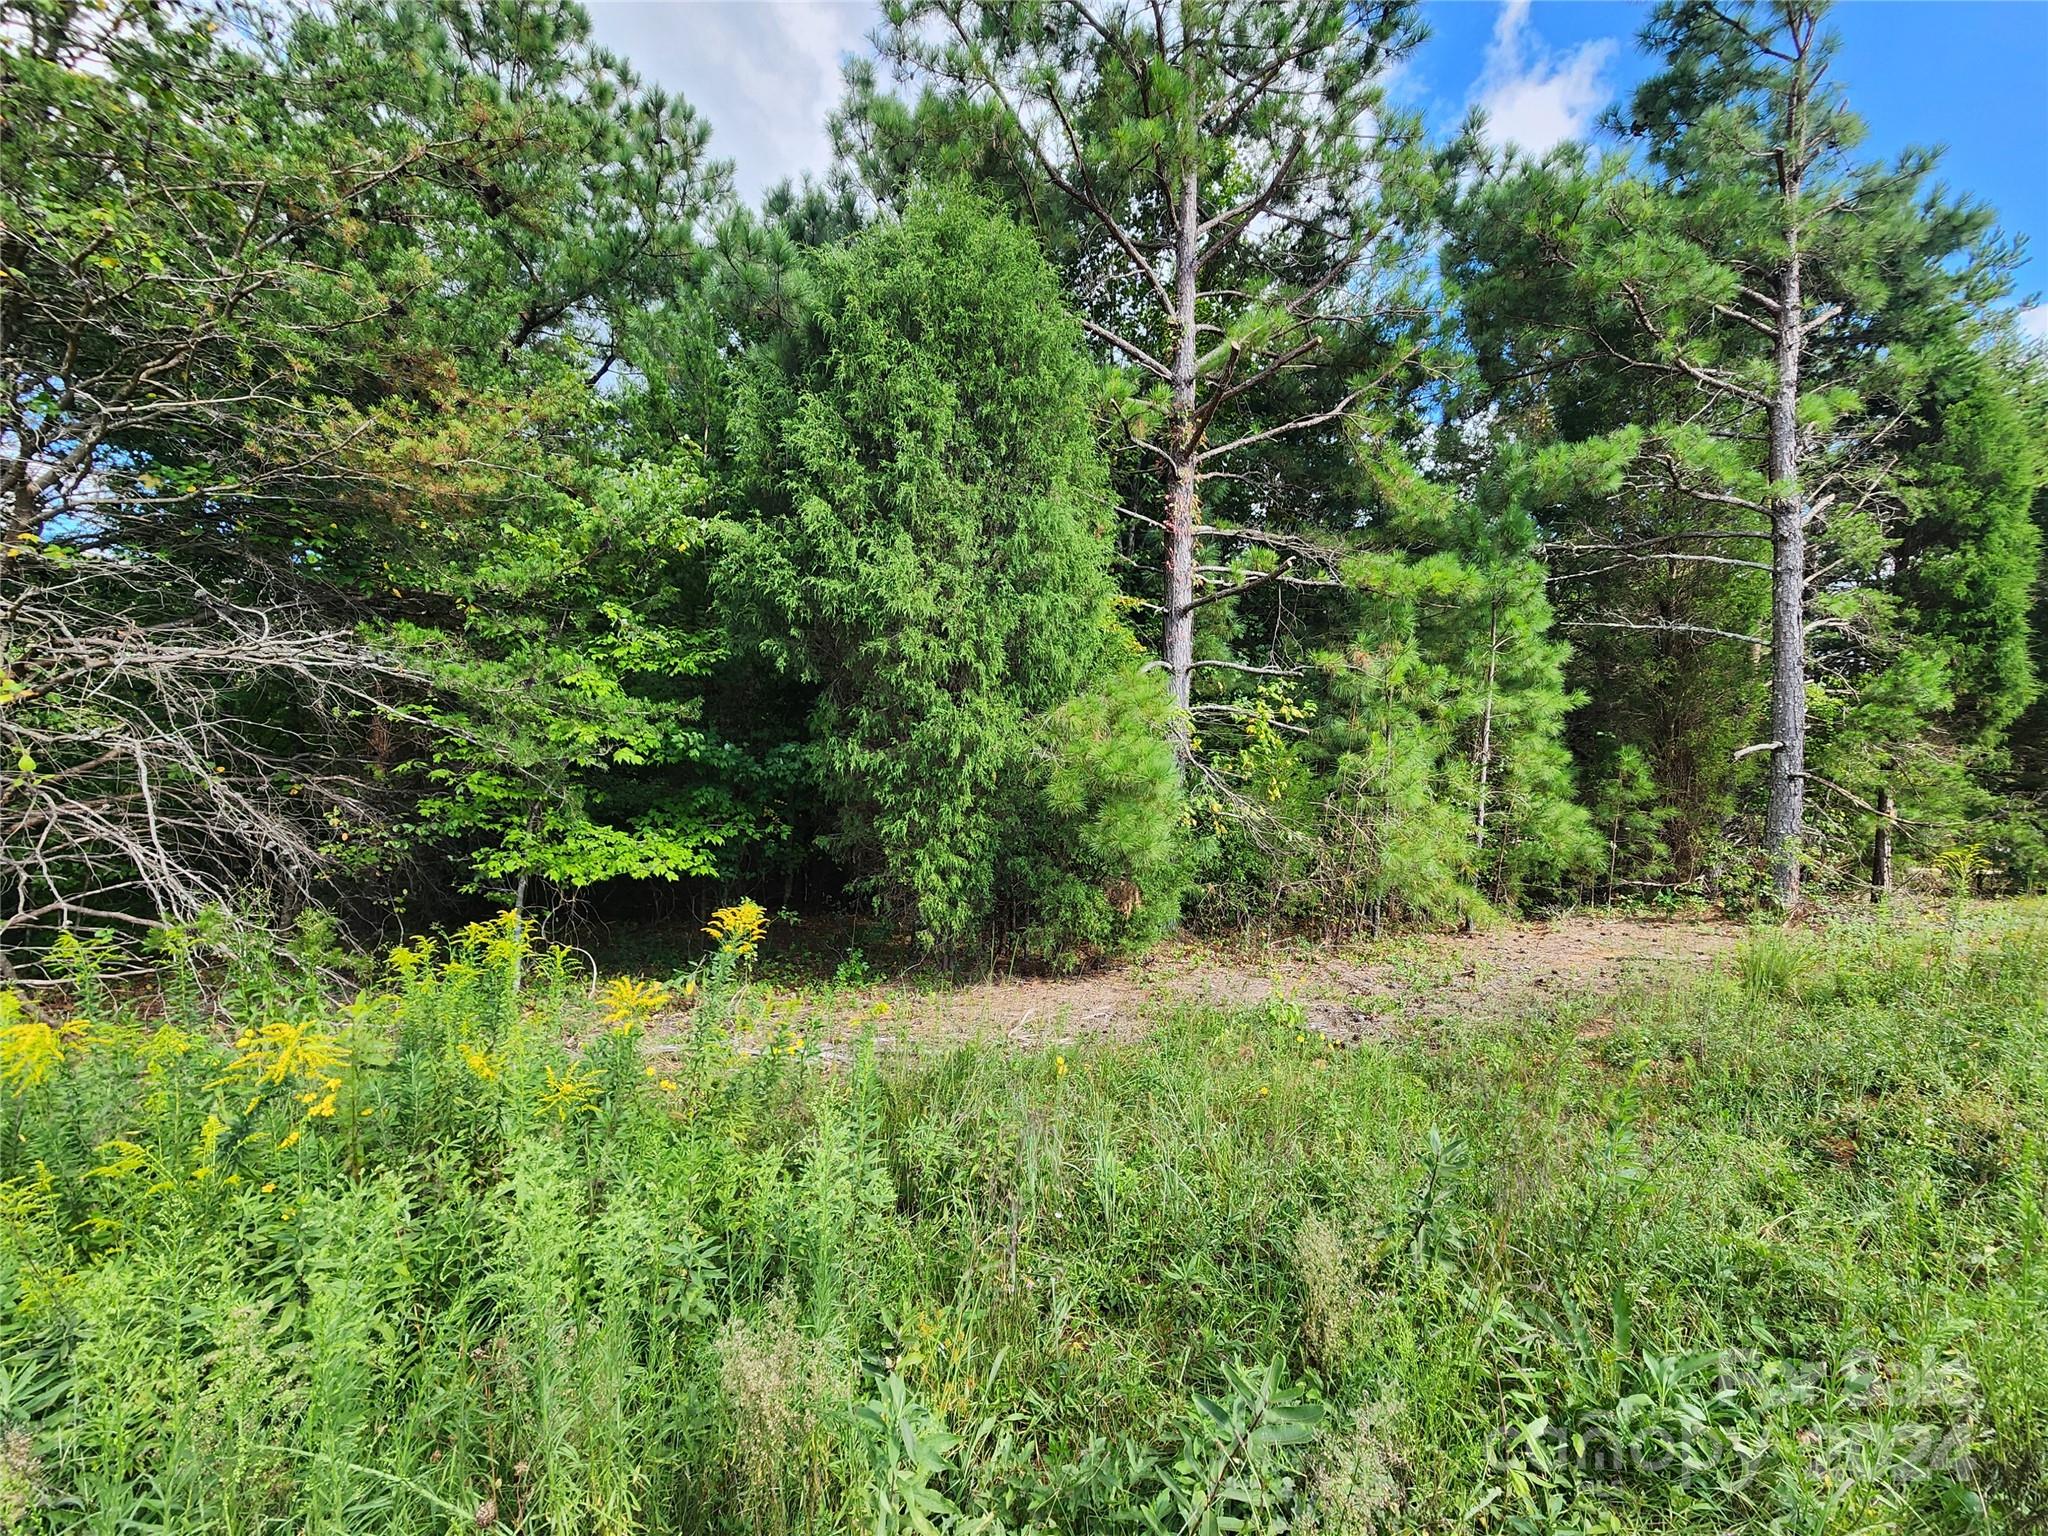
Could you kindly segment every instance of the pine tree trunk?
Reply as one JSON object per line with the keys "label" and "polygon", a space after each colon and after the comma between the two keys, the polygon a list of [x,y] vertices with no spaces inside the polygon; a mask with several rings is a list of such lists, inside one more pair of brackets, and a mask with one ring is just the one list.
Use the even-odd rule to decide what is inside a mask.
{"label": "pine tree trunk", "polygon": [[1492,730],[1499,644],[1498,635],[1499,608],[1497,600],[1490,613],[1489,647],[1485,683],[1485,696],[1477,758],[1478,779],[1475,836],[1475,847],[1483,850],[1485,842],[1490,774],[1493,753]]}
{"label": "pine tree trunk", "polygon": [[1195,422],[1196,346],[1196,238],[1198,226],[1197,174],[1192,168],[1184,173],[1175,229],[1175,341],[1166,447],[1169,460],[1164,542],[1164,609],[1162,651],[1175,718],[1176,745],[1182,757],[1188,756],[1191,731],[1187,713],[1191,698],[1194,569],[1197,502]]}
{"label": "pine tree trunk", "polygon": [[1872,903],[1881,903],[1889,896],[1892,884],[1893,826],[1896,805],[1892,792],[1887,788],[1881,791],[1879,802],[1879,816],[1874,835],[1871,872]]}
{"label": "pine tree trunk", "polygon": [[1765,840],[1777,905],[1788,914],[1799,905],[1802,868],[1806,717],[1806,641],[1804,611],[1807,523],[1799,469],[1797,408],[1803,335],[1800,259],[1795,244],[1779,280],[1774,392],[1768,410],[1769,473],[1773,486],[1772,539],[1770,734],[1777,745],[1771,754]]}

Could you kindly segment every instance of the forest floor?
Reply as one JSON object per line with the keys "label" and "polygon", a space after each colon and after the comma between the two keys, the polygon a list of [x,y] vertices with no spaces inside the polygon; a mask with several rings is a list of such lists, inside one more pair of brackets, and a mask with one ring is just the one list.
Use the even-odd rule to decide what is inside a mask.
{"label": "forest floor", "polygon": [[[1339,1042],[1384,1038],[1436,1020],[1481,1016],[1498,1017],[1598,1000],[1635,986],[1682,986],[1729,958],[1745,930],[1739,923],[1719,916],[1657,917],[1588,912],[1546,921],[1508,924],[1467,935],[1445,934],[1326,946],[1307,939],[1237,945],[1181,940],[1162,942],[1140,957],[1071,976],[1002,975],[963,984],[929,976],[828,981],[790,964],[768,966],[765,1018],[797,1021],[823,1055],[840,1058],[869,1027],[883,1047],[945,1047],[972,1042],[1030,1049],[1071,1043],[1131,1040],[1183,1009],[1237,1010],[1279,1000],[1300,1007],[1307,1026]],[[656,1038],[686,1028],[686,1014],[653,1021]]]}

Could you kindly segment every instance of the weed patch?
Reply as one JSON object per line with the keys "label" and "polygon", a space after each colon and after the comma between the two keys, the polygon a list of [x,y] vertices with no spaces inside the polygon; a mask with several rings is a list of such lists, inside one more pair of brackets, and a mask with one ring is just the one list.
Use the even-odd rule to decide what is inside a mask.
{"label": "weed patch", "polygon": [[1004,1531],[2019,1532],[2048,1514],[2048,1226],[2043,1217],[2048,938],[2036,922],[1932,928],[1870,924],[1800,939],[1796,961],[1755,939],[1732,978],[1614,999],[1597,1032],[1552,1012],[1339,1050],[1285,1009],[1181,1012],[1137,1043],[824,1061],[790,1025],[765,1050],[736,1045],[740,936],[694,989],[695,1023],[652,1054],[643,1026],[669,996],[591,984],[583,966],[500,922],[400,947],[344,1007],[311,982],[311,953],[246,954],[203,1002],[174,965],[149,995],[106,988],[82,953],[65,1008],[11,999],[0,1040],[0,1518],[10,1530]]}

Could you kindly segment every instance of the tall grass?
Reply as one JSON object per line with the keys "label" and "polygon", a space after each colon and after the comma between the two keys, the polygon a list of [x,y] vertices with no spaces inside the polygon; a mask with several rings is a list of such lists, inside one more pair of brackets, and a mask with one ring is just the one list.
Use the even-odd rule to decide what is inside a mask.
{"label": "tall grass", "polygon": [[726,970],[682,1038],[646,1037],[659,992],[622,986],[589,1003],[581,970],[500,922],[399,950],[340,1008],[317,941],[245,957],[203,1003],[175,965],[156,994],[115,996],[80,948],[67,1009],[8,1001],[0,1032],[0,1524],[23,1531],[979,1531],[2020,1531],[2048,1516],[2048,1226],[2044,1218],[2048,933],[1860,927],[1815,940],[1791,977],[1775,960],[1685,992],[1339,1051],[1282,1005],[1228,1016],[1184,1012],[1135,1045],[821,1062],[799,1017],[735,1035]]}

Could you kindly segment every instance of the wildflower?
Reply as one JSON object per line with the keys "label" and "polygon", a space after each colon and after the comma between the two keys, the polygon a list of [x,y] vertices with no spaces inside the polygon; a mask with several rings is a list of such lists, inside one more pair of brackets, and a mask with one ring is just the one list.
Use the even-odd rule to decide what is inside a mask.
{"label": "wildflower", "polygon": [[374,1107],[365,1107],[360,1112],[360,1117],[364,1118],[371,1117],[374,1113]]}
{"label": "wildflower", "polygon": [[703,931],[717,941],[720,953],[740,959],[751,958],[756,952],[768,925],[768,914],[749,897],[736,905],[717,909]]}
{"label": "wildflower", "polygon": [[87,1176],[106,1177],[121,1177],[134,1172],[143,1167],[147,1159],[146,1149],[135,1142],[119,1139],[101,1143],[97,1150],[102,1154],[114,1154],[107,1162],[90,1170]]}
{"label": "wildflower", "polygon": [[348,1065],[348,1051],[333,1036],[325,1034],[310,1021],[270,1023],[243,1037],[249,1042],[227,1068],[227,1081],[252,1081],[270,1085],[280,1085],[295,1077],[327,1077],[330,1069]]}
{"label": "wildflower", "polygon": [[495,1081],[499,1076],[499,1068],[489,1051],[470,1042],[464,1041],[458,1043],[458,1048],[468,1068],[475,1077],[482,1081]]}
{"label": "wildflower", "polygon": [[573,1066],[559,1073],[551,1066],[545,1071],[549,1087],[538,1107],[541,1113],[553,1113],[557,1119],[564,1120],[574,1113],[595,1113],[598,1107],[595,1101],[599,1087],[595,1079]]}
{"label": "wildflower", "polygon": [[0,1079],[8,1083],[16,1096],[46,1080],[65,1061],[67,1054],[83,1053],[88,1022],[78,1018],[56,1027],[28,1013],[26,1005],[13,993],[0,994]]}
{"label": "wildflower", "polygon": [[1270,1096],[1270,1086],[1262,1084],[1258,1087],[1257,1094],[1259,1098],[1266,1098]]}
{"label": "wildflower", "polygon": [[158,1028],[144,1044],[143,1049],[146,1064],[153,1070],[159,1068],[168,1059],[189,1053],[198,1043],[193,1035],[173,1025],[166,1024]]}
{"label": "wildflower", "polygon": [[297,1144],[301,1138],[301,1128],[295,1127],[277,1143],[277,1150],[288,1150]]}
{"label": "wildflower", "polygon": [[672,1079],[662,1078],[658,1084],[659,1090],[665,1093],[674,1093],[677,1089],[677,1085]]}
{"label": "wildflower", "polygon": [[650,1079],[656,1077],[656,1069],[651,1065],[643,1067],[643,1075]]}
{"label": "wildflower", "polygon": [[306,1111],[309,1118],[331,1118],[335,1115],[336,1103],[334,1092],[330,1092]]}
{"label": "wildflower", "polygon": [[1054,1060],[1055,1078],[1062,1078],[1067,1075],[1069,1069],[1067,1061],[1063,1054],[1056,1054]]}
{"label": "wildflower", "polygon": [[526,950],[520,915],[512,910],[505,910],[489,925],[471,925],[479,930],[478,937],[483,940],[487,959],[501,964],[516,963]]}
{"label": "wildflower", "polygon": [[606,984],[602,997],[606,1021],[616,1032],[625,1033],[644,1021],[672,1001],[672,995],[658,983],[645,982],[632,978],[620,977]]}
{"label": "wildflower", "polygon": [[267,1194],[275,1192],[276,1188],[275,1182],[266,1182],[261,1187],[261,1192]]}
{"label": "wildflower", "polygon": [[216,1157],[216,1147],[221,1137],[229,1128],[226,1122],[216,1113],[210,1112],[199,1128],[199,1156],[210,1161]]}

